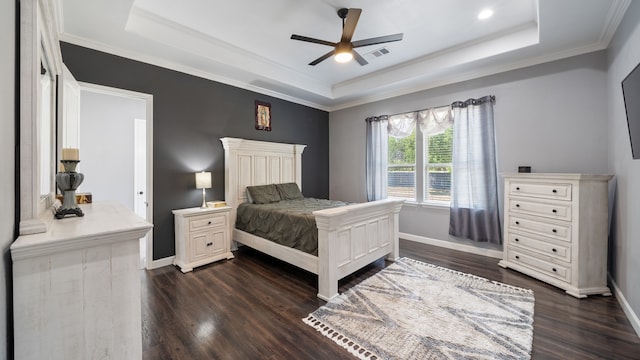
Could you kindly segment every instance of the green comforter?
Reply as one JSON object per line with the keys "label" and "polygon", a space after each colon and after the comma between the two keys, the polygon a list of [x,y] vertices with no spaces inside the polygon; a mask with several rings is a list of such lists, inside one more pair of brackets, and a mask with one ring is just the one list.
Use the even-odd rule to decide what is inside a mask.
{"label": "green comforter", "polygon": [[317,256],[318,248],[318,232],[313,211],[347,205],[345,202],[311,198],[306,198],[299,200],[284,200],[277,202],[265,204],[254,204],[244,203],[239,206],[237,210],[236,228],[252,234],[275,242]]}

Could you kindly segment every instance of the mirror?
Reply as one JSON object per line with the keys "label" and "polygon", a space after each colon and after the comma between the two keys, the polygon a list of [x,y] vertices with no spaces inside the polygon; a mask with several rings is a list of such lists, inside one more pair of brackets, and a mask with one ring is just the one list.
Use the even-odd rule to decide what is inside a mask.
{"label": "mirror", "polygon": [[52,165],[55,161],[53,147],[53,133],[55,117],[55,100],[56,96],[55,91],[55,78],[43,47],[41,47],[40,66],[40,76],[39,87],[40,103],[38,129],[39,135],[38,147],[39,145],[38,157],[40,176],[40,199],[46,201],[46,197],[50,195],[53,190],[53,183],[54,169]]}
{"label": "mirror", "polygon": [[20,106],[19,157],[20,179],[19,183],[20,199],[20,215],[19,234],[23,235],[46,232],[53,215],[50,210],[55,194],[54,184],[56,144],[56,104],[57,76],[61,73],[62,59],[57,31],[58,27],[56,14],[51,2],[43,0],[20,0],[19,7],[21,28],[19,33],[20,39]]}

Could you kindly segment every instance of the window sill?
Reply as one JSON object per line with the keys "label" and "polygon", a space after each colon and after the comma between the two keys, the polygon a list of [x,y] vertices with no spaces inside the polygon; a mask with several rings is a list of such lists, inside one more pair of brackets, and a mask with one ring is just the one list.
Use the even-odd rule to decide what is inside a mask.
{"label": "window sill", "polygon": [[445,210],[449,210],[451,204],[445,203],[429,202],[419,203],[415,201],[411,200],[405,200],[404,206],[405,205],[412,207],[421,208],[441,209]]}

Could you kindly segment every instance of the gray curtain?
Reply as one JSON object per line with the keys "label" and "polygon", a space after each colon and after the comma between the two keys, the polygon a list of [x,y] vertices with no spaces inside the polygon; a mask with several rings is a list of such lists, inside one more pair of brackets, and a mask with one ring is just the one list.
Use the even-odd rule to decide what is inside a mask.
{"label": "gray curtain", "polygon": [[472,99],[462,102],[454,102],[452,106],[454,127],[453,138],[452,201],[451,199],[449,235],[470,239],[475,241],[502,244],[502,237],[499,217],[498,196],[498,187],[496,165],[495,137],[493,113],[494,96],[486,96],[479,99]]}
{"label": "gray curtain", "polygon": [[387,198],[387,172],[388,150],[388,116],[384,116],[370,117],[366,119],[366,188],[368,201],[378,200]]}

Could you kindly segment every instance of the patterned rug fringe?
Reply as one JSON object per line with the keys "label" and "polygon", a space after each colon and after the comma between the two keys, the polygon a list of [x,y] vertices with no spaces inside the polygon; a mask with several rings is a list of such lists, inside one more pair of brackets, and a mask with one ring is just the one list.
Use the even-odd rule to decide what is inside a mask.
{"label": "patterned rug fringe", "polygon": [[359,359],[364,360],[369,360],[380,359],[380,357],[372,352],[362,347],[354,341],[334,330],[310,314],[307,318],[302,319],[303,322],[311,326],[323,335],[329,338],[337,344],[344,348]]}
{"label": "patterned rug fringe", "polygon": [[458,271],[443,267],[419,261],[414,259],[408,258],[403,258],[403,260],[434,268],[452,273],[467,277],[476,280],[489,282],[502,287],[507,288],[518,291],[524,293],[533,294],[532,290],[510,285],[496,281],[491,280],[475,275]]}

